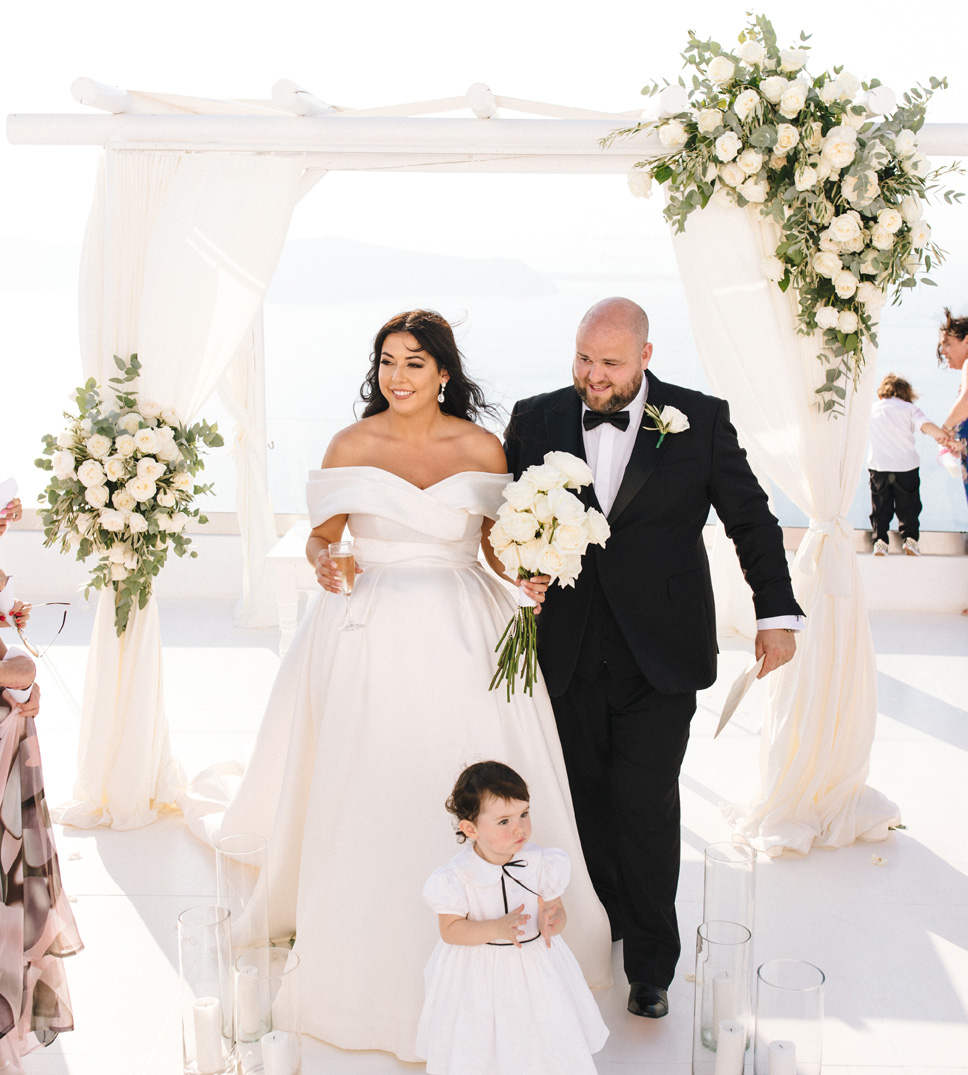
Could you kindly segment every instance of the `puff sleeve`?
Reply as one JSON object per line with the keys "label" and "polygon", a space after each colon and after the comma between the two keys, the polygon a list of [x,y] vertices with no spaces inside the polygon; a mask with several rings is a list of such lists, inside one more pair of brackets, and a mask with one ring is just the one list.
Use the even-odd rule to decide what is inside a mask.
{"label": "puff sleeve", "polygon": [[543,899],[550,900],[562,896],[570,880],[571,870],[569,855],[563,850],[558,848],[545,848],[542,853],[542,857],[538,873],[537,891]]}
{"label": "puff sleeve", "polygon": [[448,864],[436,870],[425,883],[423,890],[423,899],[436,914],[455,914],[463,917],[468,914],[469,908],[462,881],[457,872]]}

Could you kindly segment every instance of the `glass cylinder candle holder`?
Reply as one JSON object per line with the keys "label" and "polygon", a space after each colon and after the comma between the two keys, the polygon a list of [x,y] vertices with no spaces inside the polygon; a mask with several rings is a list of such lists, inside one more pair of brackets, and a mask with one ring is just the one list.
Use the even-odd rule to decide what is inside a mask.
{"label": "glass cylinder candle holder", "polygon": [[821,1075],[824,973],[814,965],[795,959],[778,959],[762,964],[757,971],[754,1075]]}
{"label": "glass cylinder candle holder", "polygon": [[738,923],[746,927],[752,935],[754,930],[756,850],[747,844],[738,844],[730,842],[718,842],[705,847],[704,855],[703,922],[729,921]]}
{"label": "glass cylinder candle holder", "polygon": [[239,1056],[239,1075],[300,1075],[301,1057],[298,958],[289,948],[267,945],[242,953],[235,962],[236,1015]]}
{"label": "glass cylinder candle holder", "polygon": [[692,1075],[742,1075],[750,1035],[751,1019],[750,993],[751,989],[750,930],[741,924],[727,921],[702,922],[697,931]]}
{"label": "glass cylinder candle holder", "polygon": [[216,845],[217,903],[231,911],[233,963],[243,951],[269,944],[267,884],[267,842],[264,837],[250,834],[223,836]]}
{"label": "glass cylinder candle holder", "polygon": [[228,909],[216,906],[201,906],[185,910],[178,917],[179,955],[183,1049],[183,1070],[186,1075],[233,1075],[236,1071],[236,1053],[234,1040],[230,916]]}

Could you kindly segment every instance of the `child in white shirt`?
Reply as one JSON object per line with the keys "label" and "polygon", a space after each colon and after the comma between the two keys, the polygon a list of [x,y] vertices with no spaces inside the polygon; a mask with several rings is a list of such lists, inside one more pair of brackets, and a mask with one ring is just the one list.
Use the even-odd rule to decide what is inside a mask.
{"label": "child in white shirt", "polygon": [[928,420],[914,402],[918,398],[909,382],[892,373],[885,377],[877,391],[878,399],[873,405],[870,424],[870,448],[868,459],[872,505],[871,519],[874,555],[886,555],[888,551],[888,528],[895,513],[904,553],[919,556],[920,479],[914,433],[919,430],[944,445],[948,439],[944,430]]}

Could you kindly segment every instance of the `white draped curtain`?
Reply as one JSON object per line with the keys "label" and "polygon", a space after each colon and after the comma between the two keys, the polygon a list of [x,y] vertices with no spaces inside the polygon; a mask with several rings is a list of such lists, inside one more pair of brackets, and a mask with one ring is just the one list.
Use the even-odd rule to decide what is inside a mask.
{"label": "white draped curtain", "polygon": [[[182,422],[191,423],[237,355],[251,366],[252,346],[244,350],[280,254],[295,203],[312,184],[300,159],[253,153],[191,153],[108,148],[101,170],[82,257],[80,289],[80,327],[84,373],[104,383],[115,370],[112,356],[138,353],[143,366],[138,388],[140,396],[174,408]],[[75,799],[58,811],[59,821],[84,827],[102,824],[124,829],[150,823],[161,805],[173,802],[184,774],[171,754],[163,698],[159,618],[154,598],[141,610],[134,610],[120,640],[114,630],[113,590],[105,590],[98,607],[85,684]]]}
{"label": "white draped curtain", "polygon": [[267,556],[277,541],[274,513],[269,491],[266,452],[264,349],[261,311],[243,339],[238,351],[218,384],[219,397],[233,418],[234,430],[231,442],[236,462],[236,503],[242,547],[243,567],[242,586],[235,613],[235,625],[244,628],[273,627],[278,621],[278,604],[275,591],[273,567]]}
{"label": "white draped curtain", "polygon": [[811,520],[792,567],[794,590],[807,618],[794,661],[772,675],[761,740],[760,787],[750,802],[731,807],[728,818],[761,850],[778,855],[784,848],[806,853],[812,845],[838,847],[860,838],[882,839],[899,817],[896,805],[866,784],[877,711],[875,658],[847,512],[863,466],[876,373],[876,351],[868,347],[864,372],[848,390],[842,417],[832,418],[819,412],[815,388],[824,381],[820,337],[796,334],[796,298],[763,278],[760,259],[774,251],[780,237],[775,222],[762,219],[756,209],[710,207],[690,214],[685,231],[673,237],[698,352],[713,391],[729,399],[732,416],[753,461]]}

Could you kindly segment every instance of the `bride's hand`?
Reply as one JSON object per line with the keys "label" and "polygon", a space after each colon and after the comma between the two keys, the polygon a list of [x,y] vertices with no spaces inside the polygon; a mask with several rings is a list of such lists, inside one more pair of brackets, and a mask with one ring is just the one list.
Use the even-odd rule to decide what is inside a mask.
{"label": "bride's hand", "polygon": [[540,607],[544,600],[546,592],[551,582],[550,576],[544,575],[539,575],[528,579],[519,579],[515,580],[516,584],[531,598],[536,602],[534,609],[535,616],[540,613]]}
{"label": "bride's hand", "polygon": [[[322,588],[335,594],[342,594],[340,575],[336,563],[328,557],[328,553],[324,550],[317,556],[315,566],[315,573],[317,581]],[[356,574],[362,573],[362,569],[357,563],[356,568]]]}

